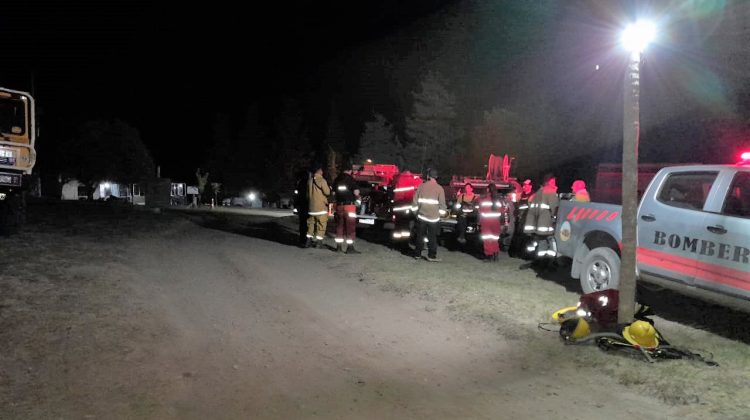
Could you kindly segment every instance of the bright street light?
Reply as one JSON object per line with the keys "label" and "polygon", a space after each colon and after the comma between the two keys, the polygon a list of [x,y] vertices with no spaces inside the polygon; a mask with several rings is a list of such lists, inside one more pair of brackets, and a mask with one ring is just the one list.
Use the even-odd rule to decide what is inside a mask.
{"label": "bright street light", "polygon": [[622,33],[621,38],[621,42],[623,46],[627,51],[640,53],[644,51],[647,46],[656,38],[656,26],[653,22],[645,20],[640,20],[627,26]]}
{"label": "bright street light", "polygon": [[630,323],[633,319],[635,308],[636,282],[636,256],[638,193],[638,160],[640,125],[640,74],[641,54],[656,37],[656,26],[652,21],[640,20],[627,26],[621,35],[621,43],[630,54],[624,81],[623,147],[622,170],[622,210],[621,217],[622,239],[619,289],[618,323]]}

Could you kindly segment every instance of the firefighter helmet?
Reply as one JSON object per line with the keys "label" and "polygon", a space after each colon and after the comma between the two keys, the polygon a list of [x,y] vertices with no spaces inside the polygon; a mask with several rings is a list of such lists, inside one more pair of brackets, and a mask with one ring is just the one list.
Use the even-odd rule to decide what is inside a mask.
{"label": "firefighter helmet", "polygon": [[654,348],[658,346],[659,342],[655,328],[649,322],[638,320],[625,327],[622,332],[623,337],[631,344],[647,348]]}
{"label": "firefighter helmet", "polygon": [[553,320],[557,321],[557,322],[561,323],[567,320],[578,316],[576,313],[579,307],[575,306],[571,306],[569,307],[563,308],[553,313],[552,316]]}
{"label": "firefighter helmet", "polygon": [[579,317],[566,320],[562,323],[559,331],[560,335],[563,339],[568,340],[574,341],[585,337],[590,334],[590,330],[589,323],[583,318]]}

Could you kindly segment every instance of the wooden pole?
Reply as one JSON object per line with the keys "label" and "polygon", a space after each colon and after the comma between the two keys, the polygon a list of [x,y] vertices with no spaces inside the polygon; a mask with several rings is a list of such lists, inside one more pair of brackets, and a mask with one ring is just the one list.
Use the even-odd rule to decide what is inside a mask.
{"label": "wooden pole", "polygon": [[635,309],[636,287],[636,251],[638,199],[637,195],[638,181],[638,156],[640,125],[639,118],[640,64],[641,52],[632,52],[625,77],[624,90],[623,150],[622,181],[622,241],[619,292],[618,323],[624,324],[632,322]]}

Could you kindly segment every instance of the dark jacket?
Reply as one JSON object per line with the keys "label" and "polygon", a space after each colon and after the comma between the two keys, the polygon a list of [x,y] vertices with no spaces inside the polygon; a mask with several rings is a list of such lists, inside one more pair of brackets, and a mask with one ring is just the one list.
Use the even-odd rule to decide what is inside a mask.
{"label": "dark jacket", "polygon": [[333,185],[332,191],[335,195],[335,202],[338,204],[355,204],[358,194],[358,188],[352,176],[346,173],[341,173],[337,178]]}

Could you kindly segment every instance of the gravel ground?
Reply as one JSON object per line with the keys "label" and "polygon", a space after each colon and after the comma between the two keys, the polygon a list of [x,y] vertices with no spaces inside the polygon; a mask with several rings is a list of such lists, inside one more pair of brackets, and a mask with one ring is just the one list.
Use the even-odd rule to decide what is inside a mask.
{"label": "gravel ground", "polygon": [[537,329],[554,310],[578,302],[577,289],[564,270],[540,272],[513,258],[487,264],[465,253],[440,248],[441,263],[418,262],[380,243],[373,234],[360,244],[363,255],[340,255],[325,249],[305,250],[290,246],[295,241],[294,218],[272,219],[239,215],[155,214],[118,207],[67,203],[33,206],[28,228],[19,235],[0,239],[0,418],[544,418],[568,416],[574,411],[576,418],[746,418],[750,410],[750,334],[746,315],[661,292],[645,296],[657,310],[656,325],[673,344],[712,353],[720,368],[682,360],[648,364],[632,357],[606,353],[593,346],[563,346],[556,334]]}

